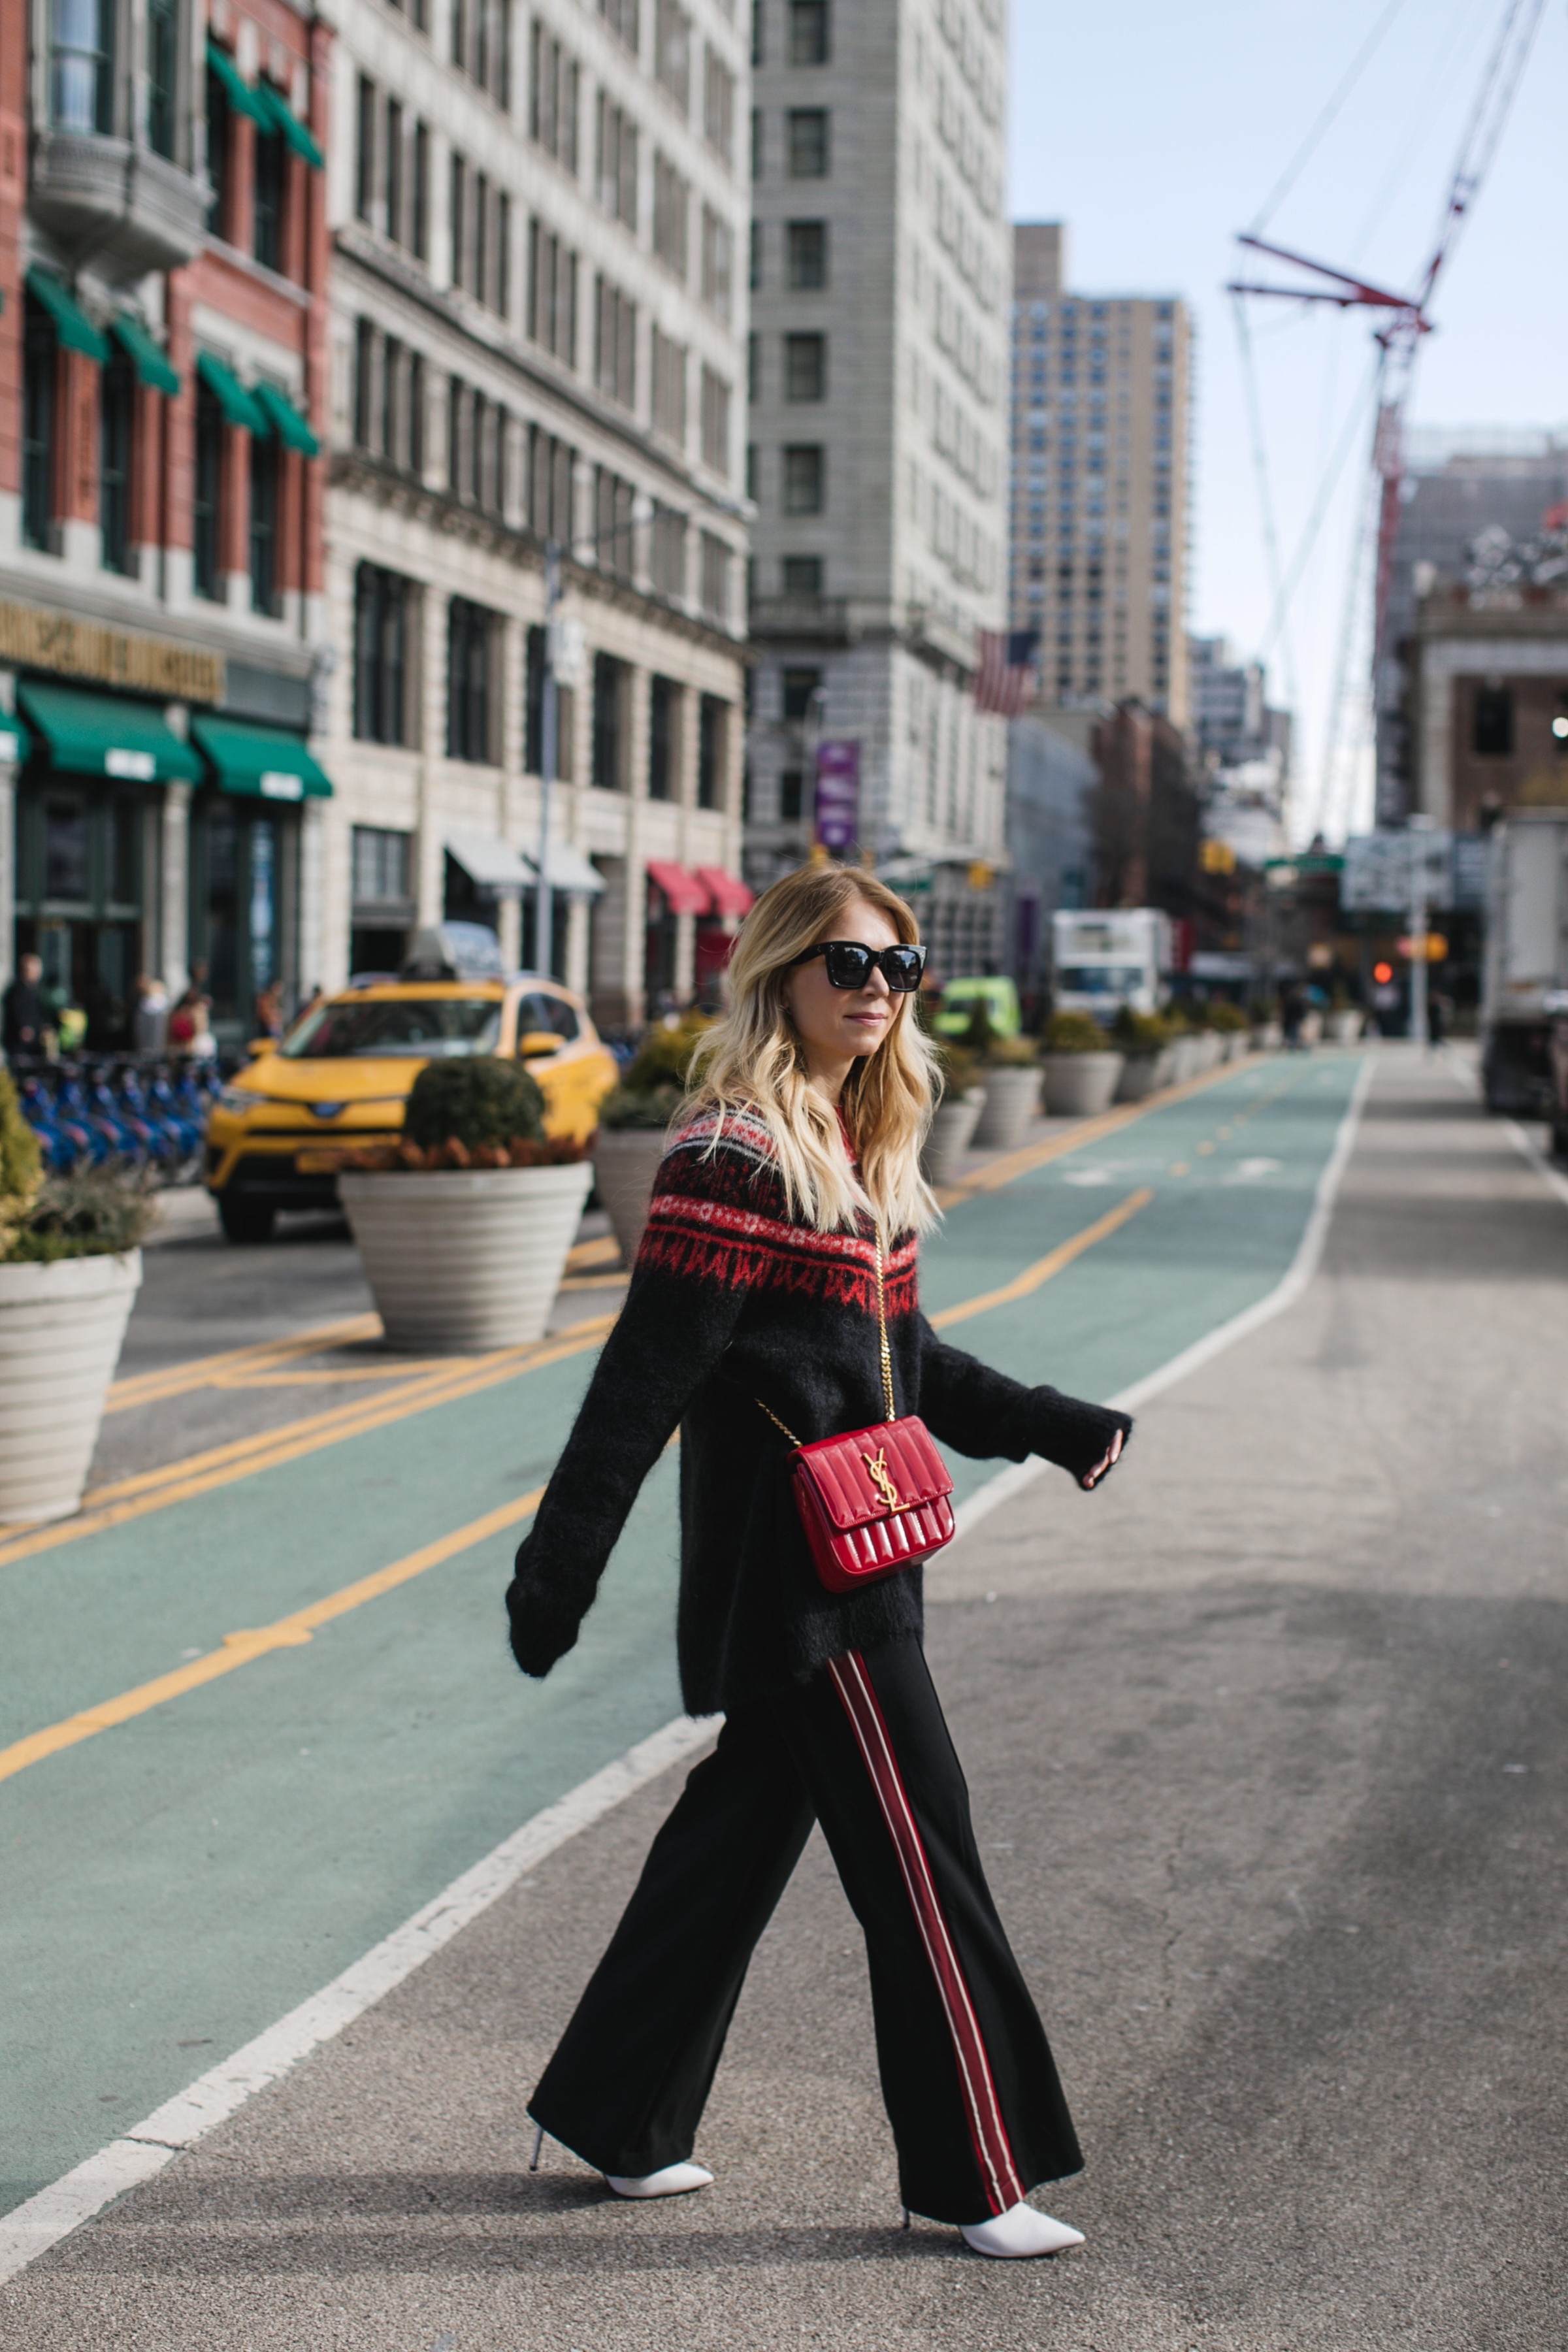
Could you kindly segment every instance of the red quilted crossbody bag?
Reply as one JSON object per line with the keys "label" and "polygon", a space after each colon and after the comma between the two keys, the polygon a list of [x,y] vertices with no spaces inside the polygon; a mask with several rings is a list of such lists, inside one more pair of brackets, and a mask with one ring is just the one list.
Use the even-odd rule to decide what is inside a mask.
{"label": "red quilted crossbody bag", "polygon": [[882,1252],[879,1240],[876,1259],[882,1377],[888,1416],[885,1423],[803,1445],[759,1398],[756,1402],[794,1445],[793,1481],[795,1503],[821,1581],[831,1592],[847,1592],[914,1564],[946,1545],[953,1538],[952,1480],[925,1424],[918,1415],[897,1416],[883,1295]]}

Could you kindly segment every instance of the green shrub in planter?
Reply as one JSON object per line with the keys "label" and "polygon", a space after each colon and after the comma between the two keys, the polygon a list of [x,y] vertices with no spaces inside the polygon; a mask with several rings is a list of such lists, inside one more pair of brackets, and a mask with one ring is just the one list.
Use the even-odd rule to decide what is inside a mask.
{"label": "green shrub in planter", "polygon": [[1060,1011],[1053,1013],[1046,1028],[1044,1041],[1047,1052],[1054,1054],[1097,1053],[1113,1050],[1106,1032],[1091,1015],[1079,1011]]}
{"label": "green shrub in planter", "polygon": [[996,1068],[1037,1066],[1038,1059],[1038,1041],[1026,1036],[1008,1036],[993,1035],[985,1057],[988,1066]]}
{"label": "green shrub in planter", "polygon": [[22,1114],[15,1086],[8,1073],[0,1069],[0,1255],[7,1255],[11,1240],[26,1221],[37,1198],[42,1179],[41,1151],[37,1136]]}
{"label": "green shrub in planter", "polygon": [[938,1046],[938,1062],[941,1075],[942,1097],[957,1099],[983,1081],[983,1066],[965,1045],[956,1041],[942,1040]]}
{"label": "green shrub in planter", "polygon": [[1129,1056],[1155,1055],[1172,1042],[1174,1033],[1171,1024],[1162,1014],[1140,1013],[1125,1003],[1120,1010],[1109,1039],[1114,1047]]}
{"label": "green shrub in planter", "polygon": [[67,1176],[47,1178],[25,1223],[12,1234],[3,1256],[7,1264],[50,1264],[65,1259],[106,1255],[124,1256],[139,1247],[156,1220],[155,1201],[139,1181],[101,1168]]}
{"label": "green shrub in planter", "polygon": [[712,1023],[700,1014],[688,1014],[676,1027],[656,1026],[648,1031],[623,1078],[600,1106],[600,1125],[610,1129],[661,1129],[669,1126],[687,1091],[691,1062],[699,1043]]}
{"label": "green shrub in planter", "polygon": [[1208,1011],[1208,1026],[1217,1034],[1237,1034],[1248,1030],[1251,1025],[1247,1016],[1237,1006],[1226,999],[1212,1003]]}
{"label": "green shrub in planter", "polygon": [[423,1149],[456,1142],[469,1153],[510,1147],[514,1139],[534,1144],[544,1141],[544,1097],[539,1085],[521,1064],[487,1055],[431,1062],[418,1075],[408,1097],[404,1129],[405,1140]]}

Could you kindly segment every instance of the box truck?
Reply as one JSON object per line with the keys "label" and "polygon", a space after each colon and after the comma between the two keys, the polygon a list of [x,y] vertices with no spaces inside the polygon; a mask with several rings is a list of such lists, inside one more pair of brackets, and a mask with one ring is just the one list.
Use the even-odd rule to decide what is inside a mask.
{"label": "box truck", "polygon": [[1173,964],[1173,927],[1168,915],[1148,908],[1101,911],[1058,911],[1052,916],[1053,1000],[1057,1010],[1087,1011],[1109,1026],[1124,1005],[1145,1014],[1159,1011],[1170,994],[1166,980]]}
{"label": "box truck", "polygon": [[1497,1113],[1548,1117],[1553,1108],[1549,1036],[1556,1003],[1568,989],[1568,809],[1518,809],[1495,826],[1489,841],[1480,1018],[1482,1070],[1487,1105]]}

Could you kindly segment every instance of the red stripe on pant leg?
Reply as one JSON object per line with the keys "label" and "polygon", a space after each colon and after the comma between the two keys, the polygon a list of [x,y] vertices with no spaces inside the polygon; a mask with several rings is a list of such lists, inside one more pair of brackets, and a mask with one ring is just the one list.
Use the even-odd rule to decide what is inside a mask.
{"label": "red stripe on pant leg", "polygon": [[974,2151],[994,2211],[1002,2212],[1024,2199],[1025,2189],[1016,2171],[977,2019],[879,1705],[859,1654],[852,1653],[827,1664],[866,1765],[889,1833],[947,2020],[959,2072]]}

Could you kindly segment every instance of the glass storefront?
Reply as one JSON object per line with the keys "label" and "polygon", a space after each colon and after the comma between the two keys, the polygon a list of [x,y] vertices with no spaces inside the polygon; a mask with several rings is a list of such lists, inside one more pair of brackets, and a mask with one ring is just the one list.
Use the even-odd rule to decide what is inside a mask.
{"label": "glass storefront", "polygon": [[258,1033],[258,998],[276,982],[289,978],[298,872],[299,821],[297,814],[215,790],[199,794],[193,805],[191,877],[191,968],[212,1000],[212,1024],[221,1042],[237,1041]]}
{"label": "glass storefront", "polygon": [[16,954],[37,952],[44,965],[43,984],[52,1010],[78,1007],[85,1013],[88,1049],[111,1052],[128,1045],[136,977],[145,959],[143,899],[148,805],[146,793],[89,780],[52,775],[36,760],[23,776],[16,804]]}

